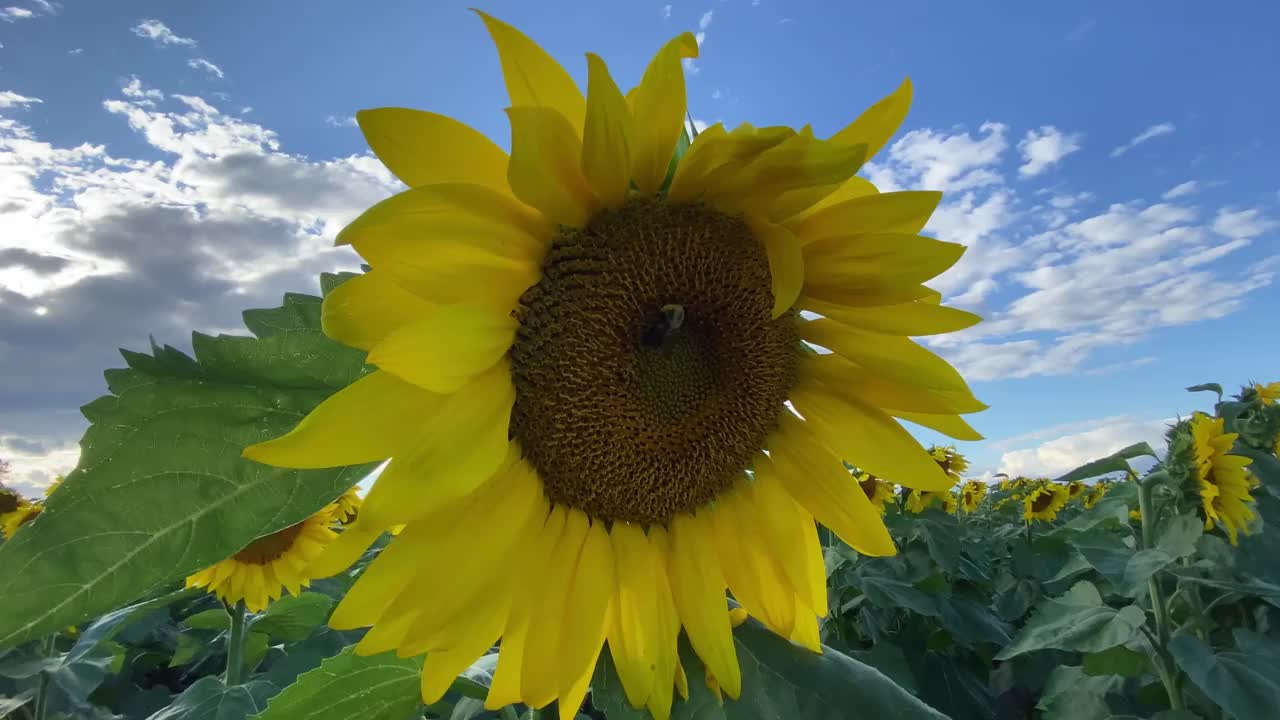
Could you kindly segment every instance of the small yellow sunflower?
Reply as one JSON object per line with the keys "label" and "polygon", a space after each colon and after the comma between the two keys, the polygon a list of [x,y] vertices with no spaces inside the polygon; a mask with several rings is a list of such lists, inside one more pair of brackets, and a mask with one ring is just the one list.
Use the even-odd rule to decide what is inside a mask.
{"label": "small yellow sunflower", "polygon": [[586,95],[561,65],[521,32],[481,12],[498,50],[510,97],[511,154],[459,122],[432,113],[396,108],[362,111],[356,118],[377,157],[411,189],[370,208],[340,234],[373,268],[325,297],[322,326],[331,338],[366,351],[375,371],[320,405],[287,436],[245,450],[249,459],[287,467],[327,467],[390,459],[352,523],[316,566],[325,575],[345,569],[389,526],[406,525],[356,583],[330,619],[335,628],[371,627],[357,651],[426,655],[420,682],[423,701],[436,702],[462,670],[501,638],[502,651],[486,706],[559,704],[562,719],[575,717],[606,641],[629,702],[661,719],[669,716],[681,626],[724,694],[738,698],[742,684],[724,591],[778,634],[819,652],[817,619],[828,611],[815,519],[865,555],[892,555],[896,548],[873,505],[840,461],[916,489],[944,491],[954,484],[898,421],[907,420],[964,441],[978,436],[959,415],[986,409],[951,366],[910,338],[968,328],[978,317],[939,305],[939,294],[923,285],[956,262],[965,248],[919,235],[940,197],[930,192],[882,193],[855,173],[888,140],[905,115],[912,91],[908,82],[828,140],[805,129],[712,126],[699,134],[670,171],[687,110],[682,60],[698,55],[695,36],[685,32],[662,47],[633,91],[622,92],[599,57],[588,54]]}
{"label": "small yellow sunflower", "polygon": [[1085,494],[1089,487],[1084,483],[1077,481],[1073,481],[1066,484],[1069,499],[1075,499]]}
{"label": "small yellow sunflower", "polygon": [[1229,454],[1238,434],[1224,432],[1224,420],[1197,412],[1190,423],[1194,444],[1196,473],[1205,519],[1205,529],[1211,529],[1216,522],[1225,528],[1233,545],[1237,544],[1239,532],[1249,533],[1249,524],[1256,516],[1252,506],[1254,500],[1250,492],[1253,486],[1250,475],[1245,468],[1252,462],[1250,458]]}
{"label": "small yellow sunflower", "polygon": [[888,482],[867,473],[859,473],[856,478],[861,488],[873,505],[879,510],[882,515],[886,512],[887,505],[895,496],[893,485]]}
{"label": "small yellow sunflower", "polygon": [[1091,509],[1103,498],[1110,488],[1110,483],[1104,481],[1096,483],[1084,494],[1082,502],[1085,509]]}
{"label": "small yellow sunflower", "polygon": [[1269,383],[1265,385],[1257,383],[1253,384],[1253,388],[1257,393],[1263,404],[1269,406],[1275,403],[1280,397],[1280,381]]}
{"label": "small yellow sunflower", "polygon": [[354,521],[357,516],[362,500],[355,487],[352,487],[335,501],[336,509],[334,515],[336,520],[345,525]]}
{"label": "small yellow sunflower", "polygon": [[946,473],[958,482],[969,465],[966,458],[956,450],[955,446],[935,446],[930,449],[930,454],[943,470]]}
{"label": "small yellow sunflower", "polygon": [[960,507],[967,513],[975,512],[989,490],[986,483],[978,480],[969,480],[962,487],[960,491]]}
{"label": "small yellow sunflower", "polygon": [[1067,503],[1070,498],[1067,486],[1045,482],[1027,492],[1022,500],[1024,507],[1023,519],[1029,523],[1033,521],[1051,521],[1055,519],[1058,513]]}
{"label": "small yellow sunflower", "polygon": [[44,511],[44,501],[55,491],[65,478],[61,476],[56,476],[45,489],[45,499],[33,502],[29,501],[15,491],[5,488],[0,488],[0,509],[11,507],[7,512],[0,511],[0,531],[6,539],[11,539],[21,527],[35,520]]}
{"label": "small yellow sunflower", "polygon": [[330,504],[317,513],[294,525],[257,539],[232,556],[188,577],[185,586],[204,588],[230,605],[243,600],[249,612],[262,612],[270,602],[280,598],[284,590],[297,597],[315,576],[307,568],[337,536],[331,528],[338,510],[337,504]]}
{"label": "small yellow sunflower", "polygon": [[928,491],[912,490],[906,502],[906,509],[910,512],[918,514],[935,505],[940,505],[942,510],[947,513],[954,513],[958,506],[956,498],[949,490],[935,491]]}
{"label": "small yellow sunflower", "polygon": [[1140,509],[1135,508],[1129,511],[1129,517],[1132,521],[1137,522],[1141,522],[1142,518],[1142,514]]}

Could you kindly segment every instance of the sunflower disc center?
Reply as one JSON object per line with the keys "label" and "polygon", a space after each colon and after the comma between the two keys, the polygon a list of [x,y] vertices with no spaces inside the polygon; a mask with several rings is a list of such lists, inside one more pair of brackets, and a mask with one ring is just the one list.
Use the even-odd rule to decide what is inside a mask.
{"label": "sunflower disc center", "polygon": [[1052,503],[1054,498],[1052,494],[1048,492],[1043,492],[1033,499],[1032,504],[1032,511],[1036,513],[1044,512]]}
{"label": "sunflower disc center", "polygon": [[304,523],[300,523],[255,540],[233,556],[235,560],[248,564],[261,565],[266,565],[284,555],[293,545],[298,535],[302,532]]}
{"label": "sunflower disc center", "polygon": [[565,229],[552,243],[540,281],[526,292],[517,313],[520,325],[511,355],[516,398],[510,431],[542,479],[550,500],[572,506],[600,519],[663,524],[677,512],[692,511],[726,489],[747,468],[773,429],[794,381],[798,342],[793,315],[770,319],[773,300],[767,255],[744,221],[699,205],[676,206],[636,199],[617,210],[603,213],[584,229]]}

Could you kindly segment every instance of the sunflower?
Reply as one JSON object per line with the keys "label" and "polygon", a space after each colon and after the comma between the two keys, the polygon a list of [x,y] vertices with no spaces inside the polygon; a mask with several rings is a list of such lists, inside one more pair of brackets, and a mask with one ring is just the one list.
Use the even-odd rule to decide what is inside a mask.
{"label": "sunflower", "polygon": [[1069,499],[1075,499],[1087,491],[1088,487],[1083,482],[1073,481],[1066,484],[1066,487]]}
{"label": "sunflower", "polygon": [[1022,500],[1024,507],[1023,519],[1029,523],[1034,520],[1051,521],[1055,519],[1058,513],[1067,503],[1070,497],[1067,486],[1045,482],[1029,491]]}
{"label": "sunflower", "polygon": [[969,480],[962,487],[960,491],[960,507],[967,513],[975,512],[987,493],[988,489],[987,484],[978,480]]}
{"label": "sunflower", "polygon": [[958,505],[956,497],[949,490],[935,491],[928,491],[912,490],[907,500],[906,509],[910,512],[918,514],[935,505],[940,505],[943,511],[950,514],[956,512]]}
{"label": "sunflower", "polygon": [[232,556],[188,577],[185,586],[205,588],[229,605],[243,600],[250,613],[264,611],[269,602],[280,598],[284,589],[297,597],[315,576],[308,571],[308,566],[337,536],[330,528],[339,512],[338,504],[331,504],[301,522],[257,539]]}
{"label": "sunflower", "polygon": [[[322,310],[328,336],[365,351],[376,370],[323,403],[286,436],[245,450],[248,459],[288,467],[327,467],[389,459],[352,524],[315,566],[322,575],[342,571],[388,526],[406,525],[360,578],[330,619],[335,628],[371,627],[357,651],[424,654],[422,699],[437,701],[458,674],[501,638],[502,651],[486,706],[559,704],[562,718],[574,717],[606,641],[630,703],[666,719],[677,674],[676,640],[681,627],[726,696],[739,697],[741,678],[728,617],[725,590],[772,630],[819,653],[817,622],[828,607],[815,519],[865,555],[889,555],[896,549],[874,506],[843,466],[842,458],[874,475],[927,491],[944,491],[954,483],[898,422],[905,419],[965,441],[979,436],[959,415],[985,409],[950,365],[909,338],[970,327],[977,316],[939,305],[939,295],[922,284],[956,262],[964,247],[919,236],[940,195],[926,192],[881,193],[855,173],[893,134],[910,104],[909,81],[828,140],[784,127],[707,127],[678,155],[686,109],[682,60],[698,54],[693,34],[679,35],[658,52],[635,89],[623,94],[599,56],[587,55],[587,94],[536,42],[480,12],[497,48],[510,96],[511,154],[456,121],[426,112],[393,108],[359,112],[357,119],[373,151],[410,189],[369,209],[340,234],[373,268],[329,293]],[[805,352],[805,342],[833,352]]]}
{"label": "sunflower", "polygon": [[895,496],[893,484],[867,473],[857,473],[856,478],[861,488],[872,505],[879,509],[881,515],[885,513],[887,505]]}
{"label": "sunflower", "polygon": [[1129,510],[1129,517],[1131,521],[1136,522],[1141,522],[1142,518],[1142,514],[1140,509],[1134,509]]}
{"label": "sunflower", "polygon": [[1092,509],[1105,495],[1110,490],[1110,483],[1106,482],[1097,482],[1084,495],[1082,502],[1085,509]]}
{"label": "sunflower", "polygon": [[1264,405],[1270,406],[1280,399],[1280,381],[1276,381],[1265,385],[1258,383],[1253,383],[1253,388]]}
{"label": "sunflower", "polygon": [[353,522],[357,516],[362,500],[355,487],[349,489],[334,502],[337,508],[334,514],[335,519],[345,525]]}
{"label": "sunflower", "polygon": [[1248,526],[1256,516],[1251,506],[1254,500],[1250,493],[1253,486],[1250,475],[1245,468],[1253,461],[1249,458],[1228,454],[1239,434],[1224,432],[1224,420],[1197,412],[1190,423],[1194,446],[1196,474],[1205,518],[1205,529],[1211,529],[1216,522],[1225,528],[1233,545],[1237,544],[1239,532],[1249,533]]}
{"label": "sunflower", "polygon": [[967,459],[952,446],[935,446],[930,448],[930,454],[943,470],[946,473],[958,482],[968,467]]}
{"label": "sunflower", "polygon": [[30,501],[16,491],[6,487],[0,486],[0,527],[5,537],[9,537],[9,517],[18,515],[31,505]]}
{"label": "sunflower", "polygon": [[[37,518],[44,511],[44,502],[55,491],[65,478],[61,476],[56,476],[45,489],[45,498],[34,502],[29,501],[15,491],[5,488],[0,488],[0,529],[5,539],[12,539],[19,529]],[[6,512],[3,508],[10,508]]]}

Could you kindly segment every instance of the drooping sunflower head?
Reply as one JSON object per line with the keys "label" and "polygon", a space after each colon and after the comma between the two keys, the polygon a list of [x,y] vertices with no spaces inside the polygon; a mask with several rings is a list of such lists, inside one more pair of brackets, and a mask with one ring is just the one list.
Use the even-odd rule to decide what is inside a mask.
{"label": "drooping sunflower head", "polygon": [[1051,521],[1055,519],[1058,513],[1067,503],[1070,498],[1066,485],[1043,482],[1027,492],[1022,501],[1024,506],[1023,518],[1026,522],[1039,521]]}
{"label": "drooping sunflower head", "polygon": [[1101,481],[1096,483],[1084,493],[1082,502],[1085,509],[1092,509],[1105,495],[1111,487],[1111,483],[1105,481]]}
{"label": "drooping sunflower head", "polygon": [[331,528],[338,510],[337,504],[331,504],[301,522],[257,539],[233,555],[187,578],[185,586],[204,588],[228,604],[244,601],[246,608],[252,612],[263,612],[271,601],[278,600],[285,591],[296,596],[315,576],[308,572],[308,566],[337,536]]}
{"label": "drooping sunflower head", "polygon": [[988,488],[987,484],[979,480],[969,480],[962,487],[960,491],[960,507],[964,512],[969,513],[975,512],[987,494]]}
{"label": "drooping sunflower head", "polygon": [[910,512],[919,514],[931,507],[936,507],[949,514],[956,512],[958,505],[956,497],[950,490],[930,491],[912,490],[907,498],[906,509]]}
{"label": "drooping sunflower head", "polygon": [[1196,475],[1206,529],[1210,529],[1219,523],[1226,530],[1233,545],[1237,543],[1239,532],[1248,534],[1250,526],[1256,515],[1252,507],[1254,500],[1251,494],[1253,484],[1246,468],[1253,462],[1250,458],[1229,454],[1237,438],[1237,433],[1225,433],[1224,420],[1201,413],[1195,413],[1190,425],[1194,446]]}
{"label": "drooping sunflower head", "polygon": [[1088,487],[1085,483],[1078,481],[1073,481],[1066,484],[1066,488],[1068,493],[1069,499],[1075,499],[1083,494],[1087,492]]}
{"label": "drooping sunflower head", "polygon": [[334,503],[336,509],[334,513],[334,519],[344,525],[349,524],[354,521],[358,514],[362,500],[355,487],[353,487],[344,492]]}
{"label": "drooping sunflower head", "polygon": [[877,508],[882,515],[886,512],[887,506],[895,497],[893,484],[867,473],[857,473],[856,478],[860,487],[873,506]]}
{"label": "drooping sunflower head", "polygon": [[[586,95],[559,63],[514,28],[481,14],[498,48],[510,98],[510,155],[475,131],[440,115],[392,107],[356,116],[372,150],[410,189],[369,209],[340,234],[373,269],[330,292],[322,306],[325,333],[366,352],[376,371],[327,400],[286,436],[245,450],[251,460],[292,467],[324,467],[390,459],[352,523],[316,566],[328,574],[347,566],[387,527],[405,525],[334,612],[335,627],[372,627],[359,651],[425,653],[422,698],[433,703],[465,667],[501,637],[503,650],[488,703],[543,706],[558,698],[563,718],[575,714],[606,638],[629,701],[663,719],[669,712],[681,625],[723,692],[737,698],[741,680],[727,617],[725,586],[751,615],[785,637],[818,651],[817,618],[827,610],[815,519],[866,555],[892,554],[895,549],[873,503],[841,462],[922,491],[947,491],[955,482],[899,423],[904,419],[963,441],[980,437],[959,416],[985,409],[953,367],[910,338],[962,330],[978,318],[943,306],[925,284],[959,259],[963,247],[920,235],[940,196],[930,192],[882,192],[855,174],[888,140],[904,116],[913,90],[907,82],[834,136],[821,140],[809,129],[711,126],[680,149],[686,108],[682,60],[697,55],[697,40],[687,32],[662,47],[634,89],[624,94],[601,59],[588,54]],[[480,557],[460,582],[451,572],[461,547]],[[454,590],[434,594],[446,572]]]}
{"label": "drooping sunflower head", "polygon": [[945,473],[959,481],[969,465],[967,459],[952,446],[934,446],[929,449],[931,455]]}

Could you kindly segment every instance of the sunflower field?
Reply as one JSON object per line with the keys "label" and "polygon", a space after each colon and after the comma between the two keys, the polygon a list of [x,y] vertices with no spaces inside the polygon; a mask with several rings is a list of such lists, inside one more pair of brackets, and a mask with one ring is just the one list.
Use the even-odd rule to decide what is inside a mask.
{"label": "sunflower field", "polygon": [[909,80],[825,140],[806,127],[687,128],[683,62],[698,55],[697,39],[686,32],[661,47],[635,88],[623,93],[601,58],[588,53],[585,94],[559,63],[519,30],[479,12],[497,48],[510,97],[510,153],[461,123],[426,111],[382,107],[357,116],[372,151],[407,189],[369,208],[336,237],[364,259],[363,272],[321,275],[321,296],[288,293],[279,307],[244,311],[245,335],[192,335],[191,354],[156,342],[105,373],[109,393],[81,408],[89,423],[77,467],[37,499],[0,487],[0,717],[168,720],[522,720],[833,720],[862,718],[1255,720],[1280,712],[1280,541],[1280,383],[1248,385],[1229,398],[1216,383],[1191,387],[1203,409],[1170,424],[1164,448],[1137,443],[1056,478],[973,477],[957,446],[923,446],[907,428],[918,425],[962,442],[983,438],[964,416],[986,410],[958,371],[915,339],[960,331],[980,321],[925,285],[958,261],[965,247],[921,235],[941,196],[929,191],[882,192],[857,173],[898,131],[913,97]]}

